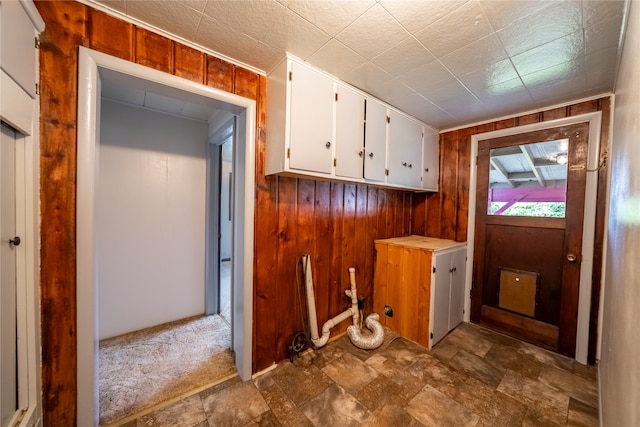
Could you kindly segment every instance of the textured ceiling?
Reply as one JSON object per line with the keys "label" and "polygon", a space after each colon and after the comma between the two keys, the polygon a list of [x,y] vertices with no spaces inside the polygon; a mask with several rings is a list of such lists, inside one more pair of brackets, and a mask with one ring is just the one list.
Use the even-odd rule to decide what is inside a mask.
{"label": "textured ceiling", "polygon": [[254,1],[186,0],[179,1],[127,0],[84,0],[85,3],[107,7],[121,16],[125,15],[178,38],[189,41],[240,63],[268,72],[287,52],[375,96],[438,129],[454,127],[613,91],[626,6],[624,1],[575,1],[417,0],[258,0]]}

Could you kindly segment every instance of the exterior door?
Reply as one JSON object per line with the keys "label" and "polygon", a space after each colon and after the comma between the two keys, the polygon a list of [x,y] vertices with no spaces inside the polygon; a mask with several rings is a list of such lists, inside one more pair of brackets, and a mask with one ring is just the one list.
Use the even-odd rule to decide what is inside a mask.
{"label": "exterior door", "polygon": [[575,357],[580,267],[581,262],[588,134],[588,123],[579,124],[480,141],[478,148],[478,181],[476,199],[476,225],[471,315],[471,320],[524,340],[571,357]]}
{"label": "exterior door", "polygon": [[0,150],[0,198],[1,202],[0,215],[0,275],[1,279],[0,330],[0,426],[7,426],[17,411],[17,330],[16,305],[16,250],[13,242],[18,243],[15,239],[15,152],[16,138],[15,131],[7,127],[3,122],[1,131]]}

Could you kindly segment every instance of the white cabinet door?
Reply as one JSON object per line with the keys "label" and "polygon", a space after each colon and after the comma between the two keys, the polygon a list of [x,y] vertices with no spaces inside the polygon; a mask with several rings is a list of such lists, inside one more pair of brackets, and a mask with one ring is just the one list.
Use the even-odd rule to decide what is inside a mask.
{"label": "white cabinet door", "polygon": [[450,331],[463,321],[465,280],[466,262],[466,247],[458,249],[451,253],[450,282],[450,302],[448,328]]}
{"label": "white cabinet door", "polygon": [[17,1],[3,1],[1,7],[1,16],[0,37],[1,49],[0,66],[25,92],[35,99],[35,94],[37,78],[36,57],[34,50],[35,38],[34,27],[22,4]]}
{"label": "white cabinet door", "polygon": [[427,190],[438,191],[439,159],[439,136],[437,132],[425,129],[424,136],[422,172],[422,188]]}
{"label": "white cabinet door", "polygon": [[389,116],[390,116],[387,155],[387,164],[388,172],[387,183],[397,185],[417,188],[421,188],[421,165],[423,152],[422,147],[422,126],[418,123],[390,109]]}
{"label": "white cabinet door", "polygon": [[333,166],[333,122],[334,84],[331,79],[305,66],[292,62],[291,67],[290,132],[290,151],[289,168],[331,174]]}
{"label": "white cabinet door", "polygon": [[345,86],[338,84],[336,88],[336,155],[335,174],[342,177],[362,179],[363,175],[364,145],[364,128],[365,98],[359,93]]}
{"label": "white cabinet door", "polygon": [[386,150],[387,128],[387,107],[371,98],[367,98],[366,103],[366,119],[365,142],[365,152],[364,175],[365,179],[379,181],[385,181],[385,162]]}
{"label": "white cabinet door", "polygon": [[433,315],[431,319],[431,343],[434,344],[441,340],[448,333],[450,297],[450,277],[449,270],[451,262],[451,252],[447,253],[434,253],[434,259],[433,264],[435,267],[435,273],[432,277],[432,283]]}

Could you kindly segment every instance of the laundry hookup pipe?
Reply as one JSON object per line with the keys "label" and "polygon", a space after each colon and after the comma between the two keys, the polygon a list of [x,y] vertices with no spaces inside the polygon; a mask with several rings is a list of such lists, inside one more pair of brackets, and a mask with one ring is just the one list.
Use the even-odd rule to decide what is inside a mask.
{"label": "laundry hookup pipe", "polygon": [[330,335],[330,329],[350,317],[352,318],[353,325],[348,327],[348,335],[354,345],[360,348],[367,349],[373,349],[380,346],[384,338],[384,331],[378,320],[379,316],[375,313],[367,317],[365,321],[365,326],[373,333],[368,336],[362,336],[359,324],[359,314],[355,276],[355,268],[349,268],[350,282],[350,288],[345,291],[346,295],[351,298],[351,307],[340,314],[332,318],[325,322],[322,328],[322,336],[319,336],[313,283],[310,259],[310,255],[302,255],[302,261],[309,316],[311,340],[315,348],[323,347],[328,342]]}

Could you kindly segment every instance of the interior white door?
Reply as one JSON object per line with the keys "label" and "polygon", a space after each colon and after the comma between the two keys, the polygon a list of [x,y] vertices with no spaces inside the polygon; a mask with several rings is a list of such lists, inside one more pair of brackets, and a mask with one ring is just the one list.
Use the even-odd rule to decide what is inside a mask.
{"label": "interior white door", "polygon": [[289,168],[329,174],[332,172],[333,144],[333,123],[334,85],[332,80],[316,71],[292,62],[290,124],[290,153]]}
{"label": "interior white door", "polygon": [[14,239],[16,231],[15,222],[15,154],[16,136],[15,131],[2,124],[0,154],[0,198],[1,202],[0,215],[0,275],[1,279],[0,330],[0,425],[4,427],[9,425],[17,410],[17,330],[16,307],[16,252],[14,244],[9,241]]}

